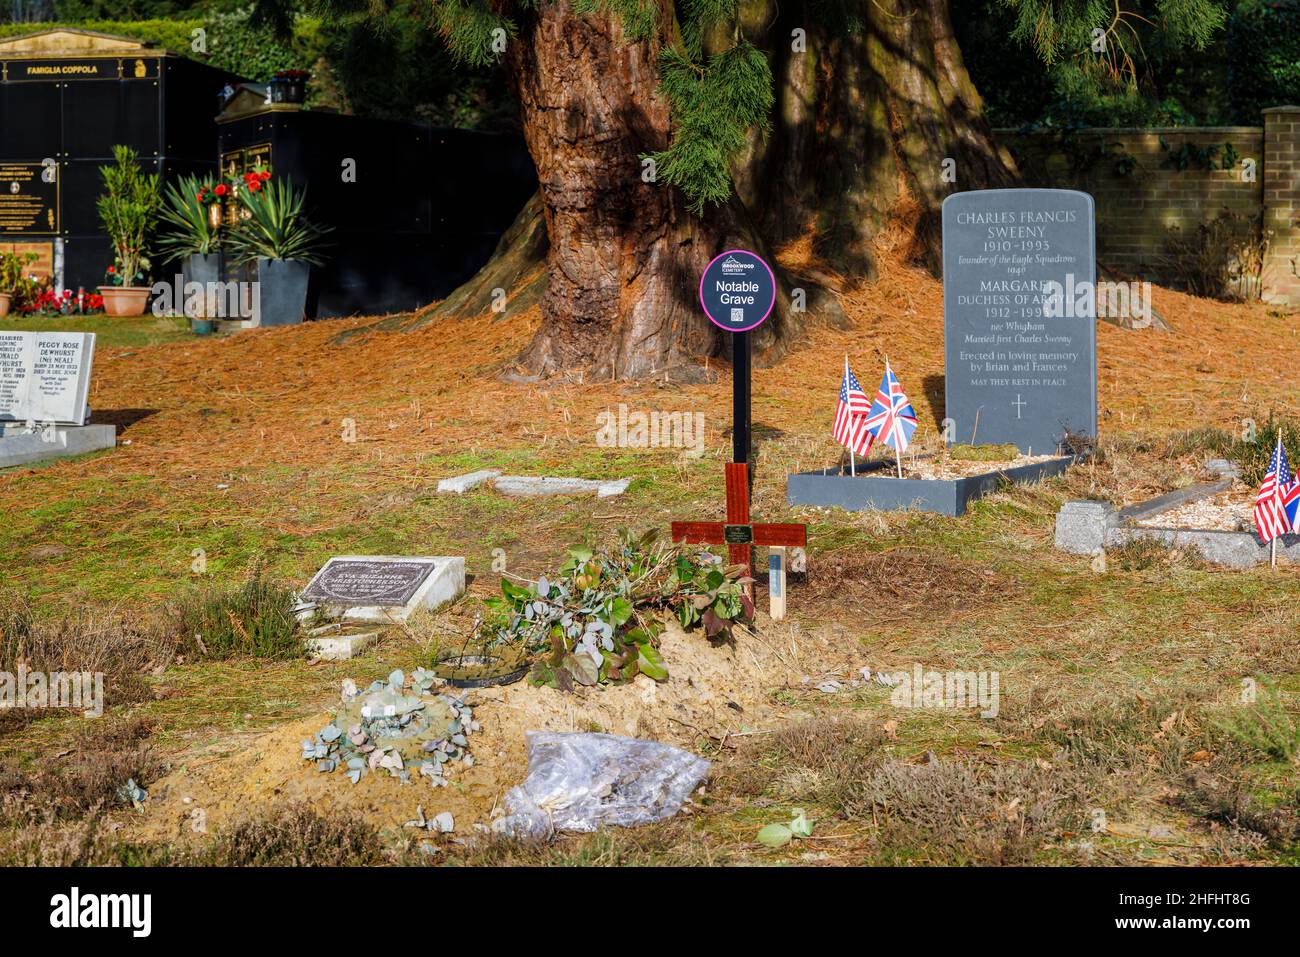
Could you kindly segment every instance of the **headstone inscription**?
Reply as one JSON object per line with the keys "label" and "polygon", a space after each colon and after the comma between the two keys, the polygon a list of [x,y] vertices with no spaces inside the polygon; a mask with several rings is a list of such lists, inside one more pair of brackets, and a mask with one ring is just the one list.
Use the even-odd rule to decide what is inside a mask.
{"label": "headstone inscription", "polygon": [[322,606],[343,618],[371,621],[401,621],[420,608],[435,608],[457,597],[465,588],[465,566],[463,557],[445,556],[342,556],[329,559],[301,594],[302,600]]}
{"label": "headstone inscription", "polygon": [[95,333],[0,331],[0,422],[26,422],[83,425],[89,420],[88,396],[95,341]]}
{"label": "headstone inscription", "polygon": [[952,421],[947,441],[964,444],[1011,444],[1043,455],[1063,450],[1067,435],[1097,437],[1097,385],[1095,299],[1096,267],[1093,199],[1084,192],[1050,189],[1004,189],[962,192],[947,197],[942,208],[946,417]]}

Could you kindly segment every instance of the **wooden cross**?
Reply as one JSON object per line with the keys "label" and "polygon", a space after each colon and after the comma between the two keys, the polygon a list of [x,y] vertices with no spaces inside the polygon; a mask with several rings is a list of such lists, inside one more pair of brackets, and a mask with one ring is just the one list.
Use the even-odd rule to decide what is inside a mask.
{"label": "wooden cross", "polygon": [[[802,547],[806,545],[806,525],[790,523],[750,523],[749,466],[744,462],[726,463],[726,522],[671,522],[672,540],[692,544],[724,544],[728,545],[729,563],[743,565],[745,577],[753,577],[752,546]],[[746,588],[746,593],[753,598],[753,587],[750,583]]]}

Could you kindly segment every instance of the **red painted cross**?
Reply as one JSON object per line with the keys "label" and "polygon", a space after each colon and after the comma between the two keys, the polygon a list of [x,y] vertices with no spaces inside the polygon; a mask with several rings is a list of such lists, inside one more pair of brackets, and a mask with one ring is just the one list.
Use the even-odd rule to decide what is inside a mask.
{"label": "red painted cross", "polygon": [[[730,564],[742,564],[745,577],[752,577],[752,545],[799,547],[806,546],[806,525],[793,523],[775,524],[750,522],[748,465],[743,463],[726,463],[726,522],[671,522],[672,539],[690,544],[727,544]],[[754,592],[750,584],[746,589],[751,598]]]}

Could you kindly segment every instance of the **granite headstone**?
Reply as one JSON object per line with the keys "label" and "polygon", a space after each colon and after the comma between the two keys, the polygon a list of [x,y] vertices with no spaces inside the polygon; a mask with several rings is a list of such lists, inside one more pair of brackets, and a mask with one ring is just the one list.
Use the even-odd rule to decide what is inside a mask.
{"label": "granite headstone", "polygon": [[951,421],[950,443],[1014,444],[1022,450],[1046,455],[1063,449],[1066,436],[1097,436],[1097,385],[1095,299],[1096,266],[1093,199],[1084,192],[1051,189],[1005,189],[962,192],[947,197],[942,208],[945,333],[945,415]]}

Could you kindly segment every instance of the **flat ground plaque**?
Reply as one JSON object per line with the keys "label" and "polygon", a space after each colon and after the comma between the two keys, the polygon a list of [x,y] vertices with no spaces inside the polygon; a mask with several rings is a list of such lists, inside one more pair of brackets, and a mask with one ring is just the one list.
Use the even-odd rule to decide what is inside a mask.
{"label": "flat ground plaque", "polygon": [[453,599],[465,590],[464,558],[454,556],[340,556],[329,560],[315,576],[301,595],[302,599],[337,611],[342,617],[374,621],[402,620],[419,608],[435,608]]}
{"label": "flat ground plaque", "polygon": [[[949,195],[942,208],[945,336],[945,414],[956,426],[950,442],[985,444],[1015,443],[1021,450],[1047,454],[1060,450],[1067,434],[1097,436],[1097,382],[1095,304],[1096,274],[1093,197],[1074,190],[1007,189],[970,191]],[[1053,310],[1047,310],[1046,284],[1055,282],[1062,288]]]}

